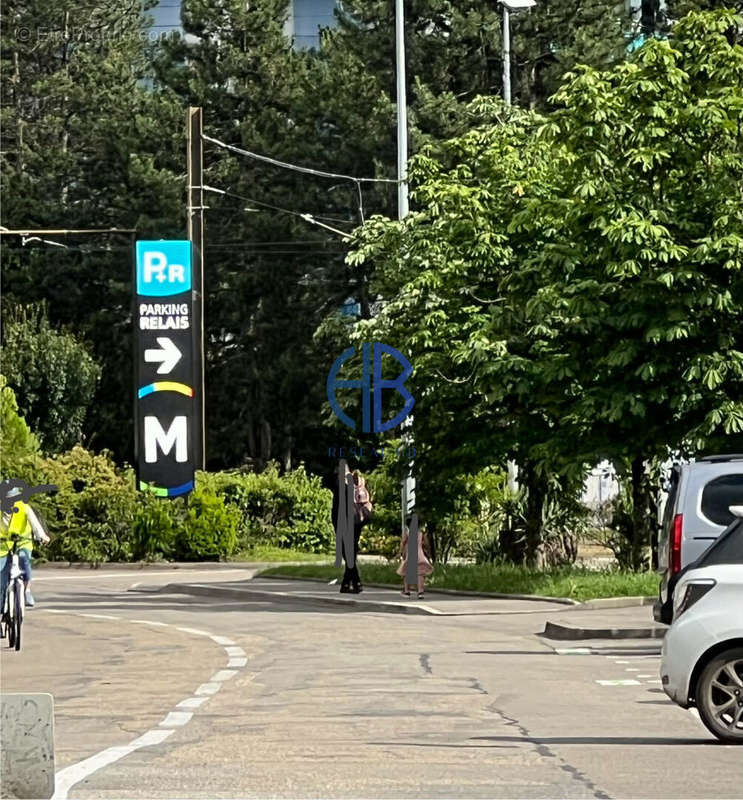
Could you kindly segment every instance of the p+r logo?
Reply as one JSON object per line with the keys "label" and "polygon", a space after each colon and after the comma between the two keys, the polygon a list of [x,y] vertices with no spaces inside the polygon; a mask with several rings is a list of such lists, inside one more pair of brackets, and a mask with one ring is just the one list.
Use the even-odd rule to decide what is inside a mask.
{"label": "p+r logo", "polygon": [[167,241],[140,241],[136,242],[137,284],[137,294],[145,296],[154,296],[159,297],[184,293],[191,289],[191,242],[186,240],[171,240]]}
{"label": "p+r logo", "polygon": [[[362,390],[362,428],[365,433],[370,432],[370,424],[371,408],[373,404],[373,432],[379,433],[392,429],[403,421],[411,413],[415,400],[403,383],[412,373],[413,369],[409,361],[397,350],[385,344],[377,342],[362,344],[362,375],[360,379],[342,380],[337,377],[341,368],[346,361],[355,355],[355,347],[349,347],[334,362],[327,378],[327,396],[331,407],[336,416],[348,427],[355,430],[356,424],[340,407],[336,397],[336,388],[354,388]],[[405,399],[404,408],[392,419],[382,423],[382,393],[383,389],[394,389]],[[393,380],[382,378],[382,354],[391,355],[403,368],[401,373]]]}

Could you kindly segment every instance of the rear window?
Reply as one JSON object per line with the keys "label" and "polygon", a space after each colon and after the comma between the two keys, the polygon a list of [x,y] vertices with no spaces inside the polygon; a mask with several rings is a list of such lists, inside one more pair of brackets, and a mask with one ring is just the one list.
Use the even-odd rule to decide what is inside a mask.
{"label": "rear window", "polygon": [[677,468],[674,468],[671,473],[669,481],[668,492],[663,514],[662,528],[666,536],[669,535],[672,520],[673,520],[679,484],[679,473]]}
{"label": "rear window", "polygon": [[700,558],[698,564],[700,566],[706,566],[726,564],[743,564],[743,522],[738,521],[736,525],[726,530],[720,538],[716,540]]}
{"label": "rear window", "polygon": [[704,486],[701,501],[701,513],[712,522],[718,525],[728,526],[735,518],[728,508],[732,505],[743,505],[743,474],[729,474],[713,479]]}

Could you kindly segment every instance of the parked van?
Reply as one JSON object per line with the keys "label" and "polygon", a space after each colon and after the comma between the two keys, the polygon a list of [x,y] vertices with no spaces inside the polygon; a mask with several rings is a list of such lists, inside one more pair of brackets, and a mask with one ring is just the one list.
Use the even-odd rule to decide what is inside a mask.
{"label": "parked van", "polygon": [[681,570],[700,556],[735,518],[729,507],[743,505],[743,454],[707,456],[694,463],[673,466],[669,482],[668,494],[659,535],[658,570],[662,577],[659,590],[659,598],[654,607],[654,616],[657,621],[670,625],[673,614],[673,588]]}

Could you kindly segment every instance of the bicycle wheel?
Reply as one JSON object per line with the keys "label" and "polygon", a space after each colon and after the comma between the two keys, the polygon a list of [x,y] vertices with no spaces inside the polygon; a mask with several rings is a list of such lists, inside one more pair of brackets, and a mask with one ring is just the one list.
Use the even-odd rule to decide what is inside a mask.
{"label": "bicycle wheel", "polygon": [[15,626],[13,614],[14,612],[14,601],[15,587],[12,585],[7,588],[7,612],[5,620],[5,624],[8,638],[8,644],[9,648],[13,648],[15,645]]}
{"label": "bicycle wheel", "polygon": [[23,619],[24,605],[24,591],[23,593],[22,583],[20,588],[16,585],[14,593],[15,597],[14,616],[13,623],[15,628],[14,645],[16,651],[19,651],[21,647],[21,628]]}

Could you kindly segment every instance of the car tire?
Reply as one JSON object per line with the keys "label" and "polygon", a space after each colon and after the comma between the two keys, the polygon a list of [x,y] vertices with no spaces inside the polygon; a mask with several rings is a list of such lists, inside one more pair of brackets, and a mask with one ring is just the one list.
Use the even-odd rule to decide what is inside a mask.
{"label": "car tire", "polygon": [[730,744],[743,744],[743,648],[732,648],[715,656],[706,666],[701,674],[696,687],[696,703],[700,717],[707,728],[720,740]]}

